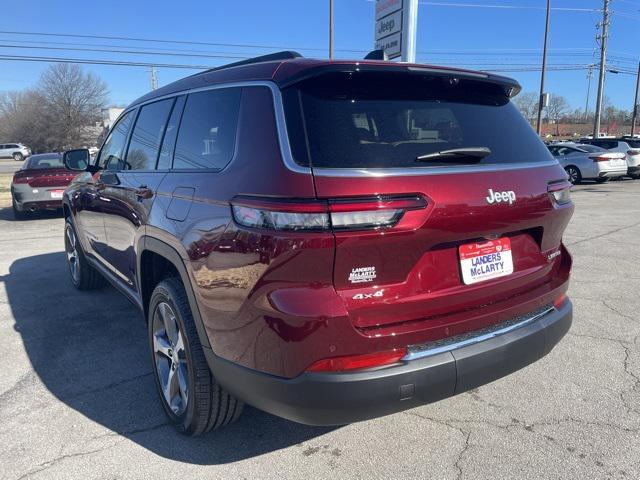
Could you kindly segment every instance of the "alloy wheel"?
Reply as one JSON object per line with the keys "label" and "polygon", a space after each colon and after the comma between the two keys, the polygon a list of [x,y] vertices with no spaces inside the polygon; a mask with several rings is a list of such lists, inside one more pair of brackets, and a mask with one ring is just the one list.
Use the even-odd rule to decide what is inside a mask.
{"label": "alloy wheel", "polygon": [[155,368],[165,401],[171,410],[176,416],[180,416],[187,408],[189,395],[188,376],[188,368],[184,340],[175,313],[169,304],[161,301],[156,307],[153,316],[153,344]]}
{"label": "alloy wheel", "polygon": [[73,230],[69,225],[66,229],[65,242],[65,249],[70,270],[73,280],[75,284],[79,283],[80,269],[78,251],[77,239]]}
{"label": "alloy wheel", "polygon": [[566,169],[566,172],[569,178],[570,183],[575,184],[579,181],[579,173],[576,168],[570,167]]}

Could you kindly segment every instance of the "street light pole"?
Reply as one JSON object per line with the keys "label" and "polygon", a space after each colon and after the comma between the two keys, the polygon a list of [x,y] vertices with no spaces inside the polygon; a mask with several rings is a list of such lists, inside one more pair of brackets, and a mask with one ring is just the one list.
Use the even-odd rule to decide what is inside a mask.
{"label": "street light pole", "polygon": [[639,99],[638,99],[640,87],[640,61],[639,64],[637,78],[636,89],[634,101],[632,121],[631,128],[631,136],[634,136],[637,117],[638,109],[638,103]]}
{"label": "street light pole", "polygon": [[329,58],[332,59],[334,58],[334,0],[329,0]]}
{"label": "street light pole", "polygon": [[550,0],[547,0],[546,19],[544,38],[542,68],[540,86],[540,92],[539,96],[538,109],[536,129],[538,135],[542,134],[541,133],[541,124],[543,104],[544,89],[545,85],[545,80],[547,57],[547,50],[548,36],[550,16],[550,11],[551,5]]}
{"label": "street light pole", "polygon": [[604,92],[604,88],[606,65],[606,56],[609,21],[609,6],[610,0],[604,0],[601,45],[600,67],[597,98],[596,103],[595,119],[594,124],[593,138],[598,138],[600,133],[601,114]]}

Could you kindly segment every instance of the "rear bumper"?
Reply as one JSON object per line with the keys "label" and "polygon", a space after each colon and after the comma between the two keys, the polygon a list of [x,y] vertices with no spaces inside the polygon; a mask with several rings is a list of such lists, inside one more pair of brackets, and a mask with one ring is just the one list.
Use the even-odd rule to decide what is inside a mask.
{"label": "rear bumper", "polygon": [[390,414],[443,399],[493,381],[527,366],[547,354],[568,331],[572,322],[572,304],[568,299],[561,307],[494,332],[478,336],[476,341],[471,337],[447,347],[440,346],[422,350],[397,366],[354,373],[305,373],[293,379],[278,377],[251,370],[218,357],[209,349],[205,349],[208,362],[217,380],[228,390],[249,404],[268,412],[301,423],[313,425],[340,425]]}

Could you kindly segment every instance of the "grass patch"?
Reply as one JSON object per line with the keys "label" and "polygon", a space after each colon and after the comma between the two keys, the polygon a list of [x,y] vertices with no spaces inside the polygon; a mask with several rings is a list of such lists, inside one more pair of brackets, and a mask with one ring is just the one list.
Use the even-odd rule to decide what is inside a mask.
{"label": "grass patch", "polygon": [[0,174],[0,208],[5,208],[11,206],[11,198],[10,187],[11,181],[13,177],[13,174]]}

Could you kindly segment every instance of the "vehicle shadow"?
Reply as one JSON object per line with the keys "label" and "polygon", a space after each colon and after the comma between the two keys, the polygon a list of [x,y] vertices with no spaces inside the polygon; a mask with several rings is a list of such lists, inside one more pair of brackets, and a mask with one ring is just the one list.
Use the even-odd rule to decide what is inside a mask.
{"label": "vehicle shadow", "polygon": [[29,213],[22,219],[16,219],[14,215],[12,207],[6,207],[4,208],[0,208],[0,220],[21,222],[22,221],[26,221],[61,217],[63,214],[62,210],[44,210],[39,212]]}
{"label": "vehicle shadow", "polygon": [[333,429],[305,426],[247,407],[239,421],[223,430],[192,438],[181,435],[168,423],[155,390],[145,326],[138,310],[110,286],[91,292],[76,292],[69,280],[64,251],[16,260],[10,267],[10,273],[0,279],[5,286],[14,321],[14,329],[19,332],[34,370],[47,389],[59,400],[94,421],[163,457],[195,464],[221,464],[241,460],[297,444],[327,433]]}

